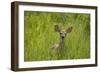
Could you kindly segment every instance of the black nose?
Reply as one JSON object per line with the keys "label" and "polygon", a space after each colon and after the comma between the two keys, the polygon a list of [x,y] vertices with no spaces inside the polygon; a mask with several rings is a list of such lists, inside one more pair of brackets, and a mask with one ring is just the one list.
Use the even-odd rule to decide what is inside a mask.
{"label": "black nose", "polygon": [[61,37],[64,38],[64,36]]}

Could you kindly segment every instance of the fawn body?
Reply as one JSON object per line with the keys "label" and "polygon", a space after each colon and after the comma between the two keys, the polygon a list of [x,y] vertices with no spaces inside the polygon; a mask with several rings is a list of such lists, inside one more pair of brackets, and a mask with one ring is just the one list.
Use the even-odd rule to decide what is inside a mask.
{"label": "fawn body", "polygon": [[72,31],[72,27],[67,28],[66,30],[62,30],[58,25],[55,25],[55,31],[59,33],[60,35],[60,43],[58,43],[60,44],[56,43],[51,47],[55,49],[59,48],[63,48],[64,44],[64,39],[68,33],[70,33]]}
{"label": "fawn body", "polygon": [[63,30],[57,25],[55,25],[55,31],[59,33],[60,37],[60,42],[59,43],[55,43],[52,47],[53,48],[55,53],[58,54],[60,54],[58,53],[62,50],[60,49],[63,49],[64,45],[64,40],[68,33],[70,33],[72,31],[72,27],[66,28],[68,29]]}

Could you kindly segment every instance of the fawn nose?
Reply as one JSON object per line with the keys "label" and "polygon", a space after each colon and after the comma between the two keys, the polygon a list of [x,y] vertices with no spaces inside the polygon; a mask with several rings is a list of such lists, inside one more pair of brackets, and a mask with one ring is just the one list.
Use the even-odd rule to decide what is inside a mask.
{"label": "fawn nose", "polygon": [[66,37],[64,36],[63,34],[62,38]]}

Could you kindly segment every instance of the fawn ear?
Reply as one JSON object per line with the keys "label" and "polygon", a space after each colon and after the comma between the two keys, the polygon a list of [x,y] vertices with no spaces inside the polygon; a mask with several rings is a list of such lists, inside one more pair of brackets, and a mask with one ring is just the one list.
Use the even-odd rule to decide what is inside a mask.
{"label": "fawn ear", "polygon": [[70,27],[66,29],[66,32],[69,33],[71,32],[73,28],[71,27]]}
{"label": "fawn ear", "polygon": [[55,30],[56,32],[60,32],[61,30],[62,29],[58,26],[60,25],[55,25]]}

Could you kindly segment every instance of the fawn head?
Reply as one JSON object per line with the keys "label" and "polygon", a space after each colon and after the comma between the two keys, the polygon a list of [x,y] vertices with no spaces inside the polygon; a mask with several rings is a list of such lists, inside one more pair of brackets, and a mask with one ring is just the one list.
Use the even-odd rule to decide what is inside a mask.
{"label": "fawn head", "polygon": [[61,38],[64,39],[68,33],[70,33],[72,31],[72,27],[70,27],[66,29],[60,29],[62,28],[58,25],[55,25],[55,31],[58,32],[59,32]]}

